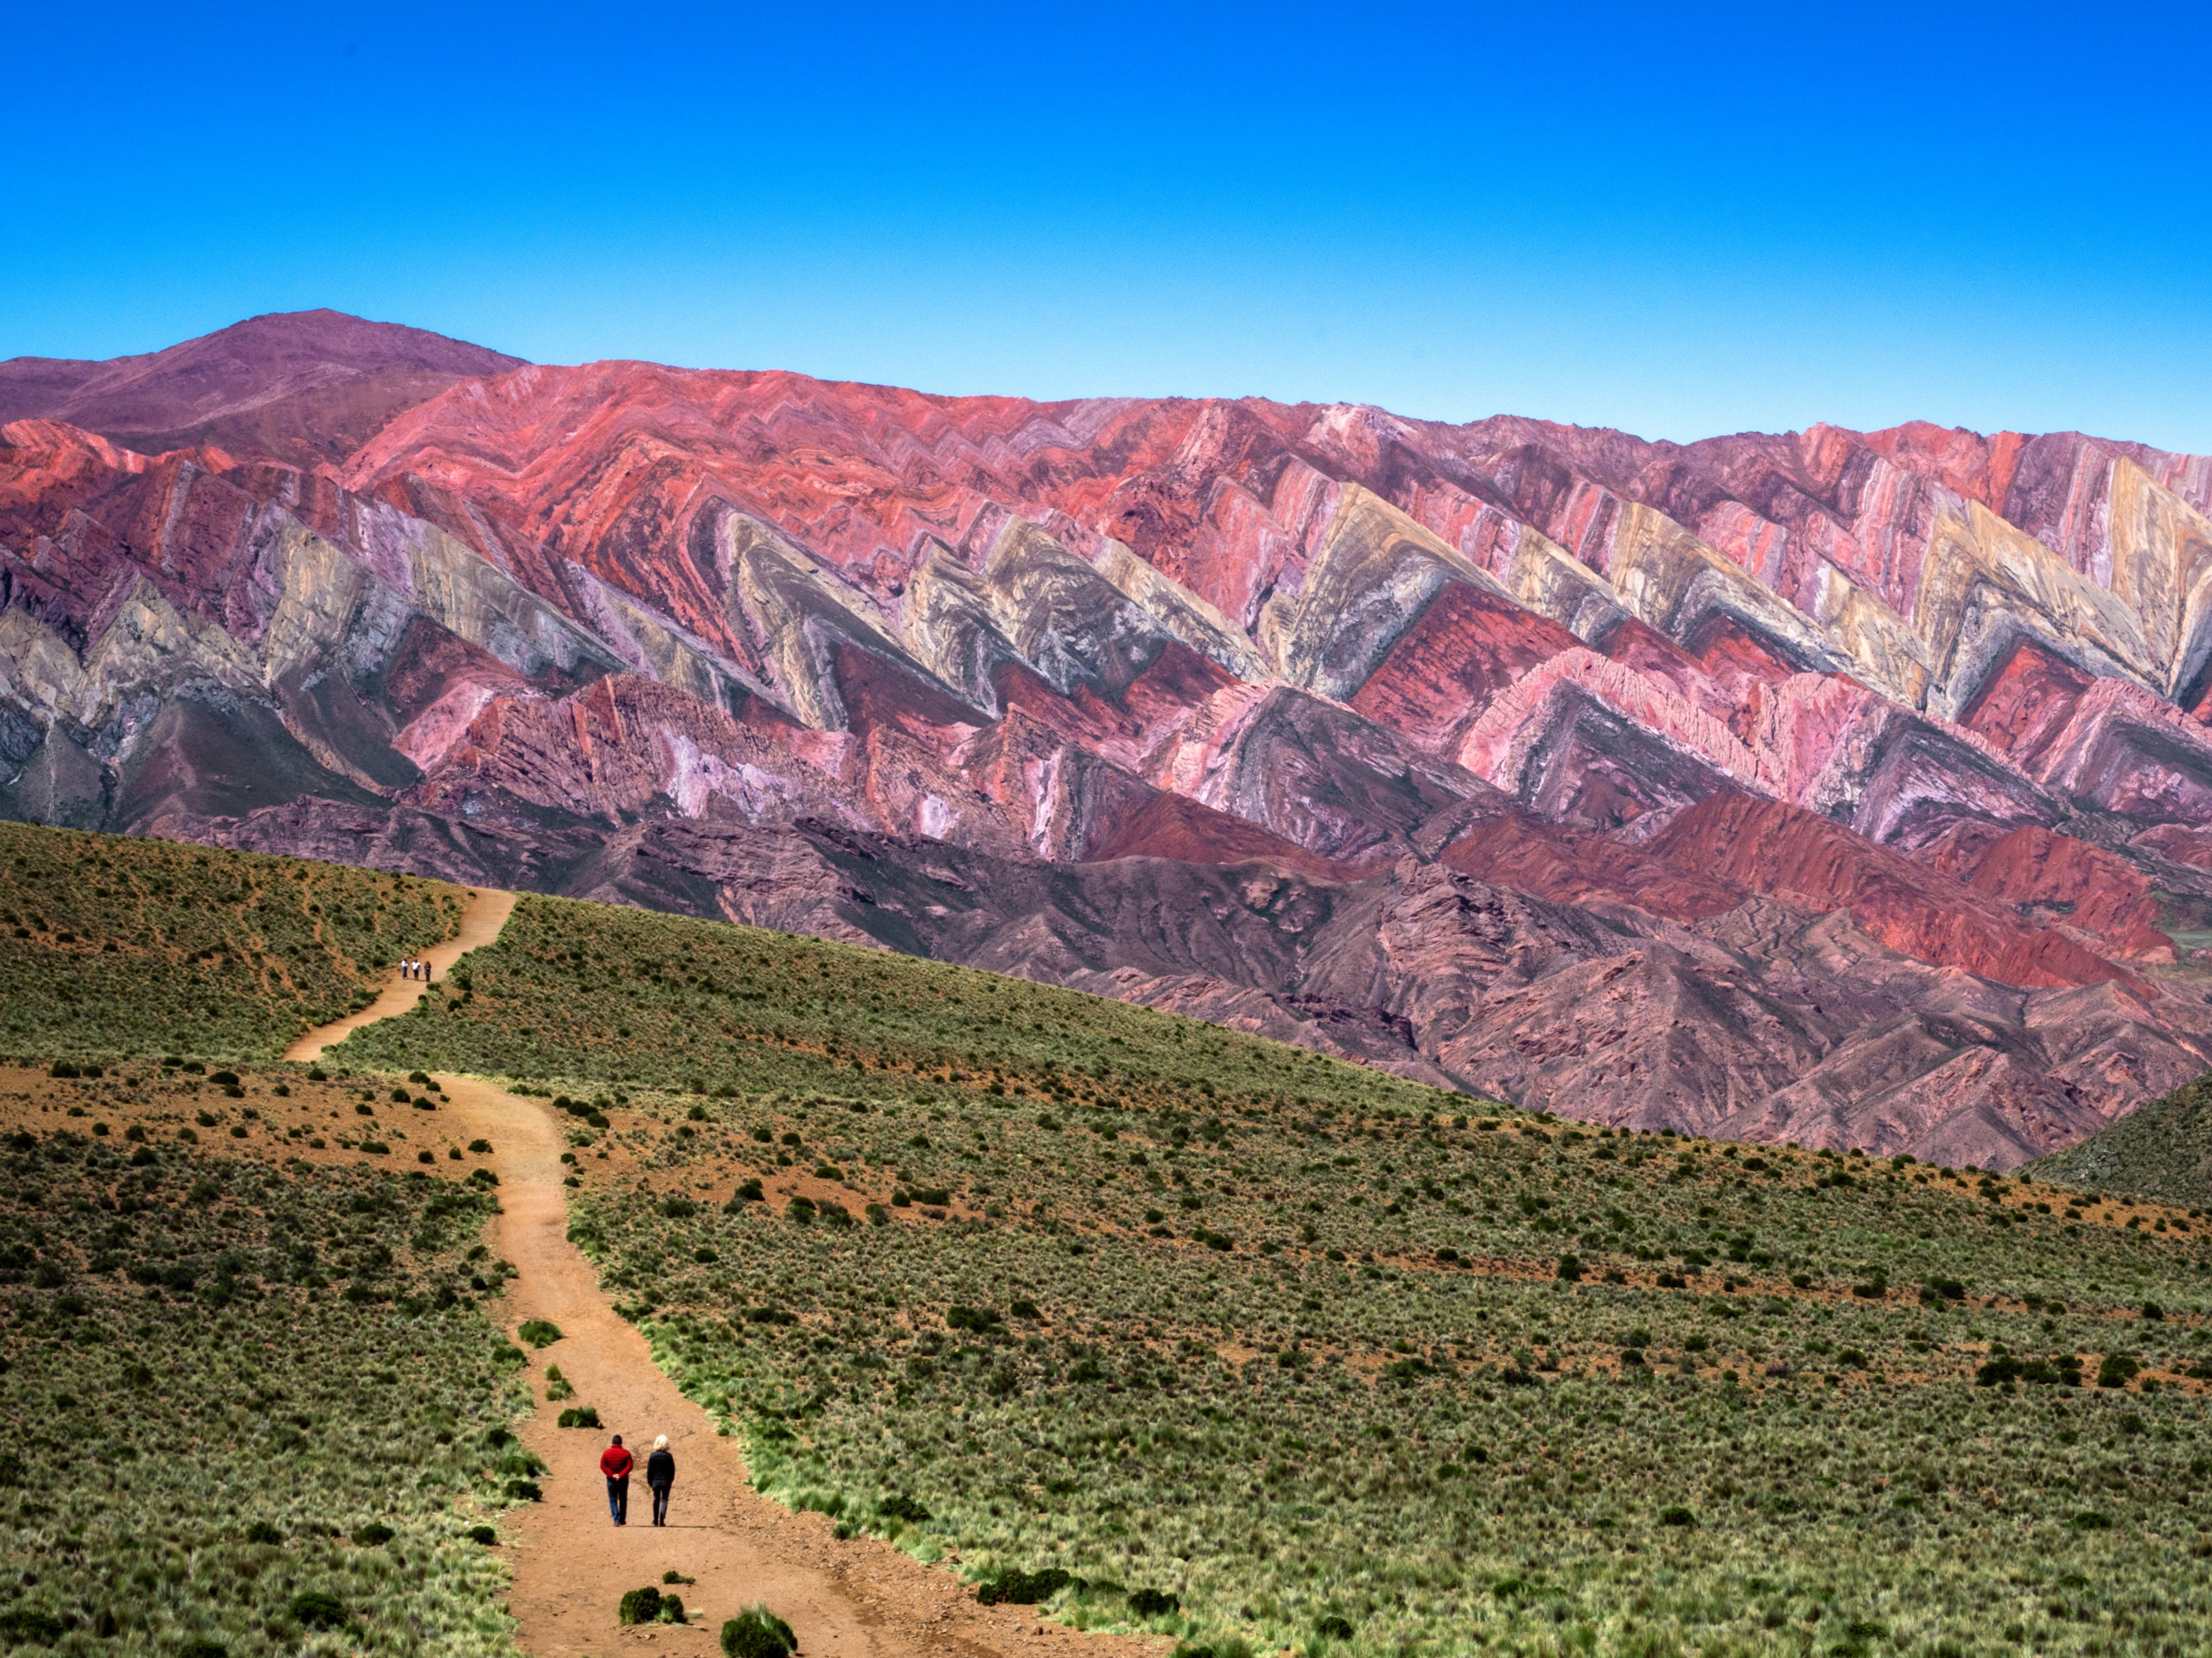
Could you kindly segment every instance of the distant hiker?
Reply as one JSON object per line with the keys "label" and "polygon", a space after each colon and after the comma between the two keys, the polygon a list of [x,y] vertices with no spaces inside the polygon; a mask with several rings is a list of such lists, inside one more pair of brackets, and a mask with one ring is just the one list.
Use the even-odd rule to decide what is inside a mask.
{"label": "distant hiker", "polygon": [[618,1527],[626,1526],[629,1476],[635,1463],[631,1454],[623,1448],[622,1436],[617,1434],[600,1460],[601,1470],[606,1480],[608,1498],[613,1523]]}
{"label": "distant hiker", "polygon": [[668,1448],[668,1438],[665,1434],[658,1436],[646,1465],[646,1479],[652,1495],[653,1526],[665,1526],[665,1515],[675,1473],[675,1461]]}
{"label": "distant hiker", "polygon": [[413,965],[411,960],[404,958],[400,965],[403,978],[410,978],[412,975],[412,968]]}

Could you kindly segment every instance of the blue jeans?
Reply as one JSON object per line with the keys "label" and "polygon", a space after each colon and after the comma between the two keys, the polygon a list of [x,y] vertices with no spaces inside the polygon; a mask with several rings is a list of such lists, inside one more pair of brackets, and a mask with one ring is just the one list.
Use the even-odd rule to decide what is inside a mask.
{"label": "blue jeans", "polygon": [[618,1526],[627,1525],[627,1504],[629,1482],[627,1476],[620,1478],[610,1478],[606,1480],[608,1499],[613,1523]]}
{"label": "blue jeans", "polygon": [[672,1488],[667,1484],[653,1484],[649,1486],[652,1496],[653,1516],[652,1523],[655,1526],[664,1526]]}

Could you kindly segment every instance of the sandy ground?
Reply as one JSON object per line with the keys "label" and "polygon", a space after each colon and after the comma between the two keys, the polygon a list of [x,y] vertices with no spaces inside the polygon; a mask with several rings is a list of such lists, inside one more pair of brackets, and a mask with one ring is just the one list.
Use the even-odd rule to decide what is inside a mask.
{"label": "sandy ground", "polygon": [[361,1027],[410,1011],[428,989],[441,982],[462,954],[495,940],[516,904],[516,894],[501,890],[474,891],[463,910],[459,929],[453,937],[425,951],[422,958],[432,965],[433,978],[428,983],[400,978],[396,968],[375,1001],[367,1009],[302,1035],[283,1056],[288,1061],[310,1063]]}
{"label": "sandy ground", "polygon": [[[758,1600],[790,1622],[808,1658],[900,1658],[925,1654],[1136,1658],[1164,1651],[1166,1642],[1085,1634],[1038,1618],[1034,1608],[981,1607],[946,1570],[926,1567],[876,1539],[836,1539],[826,1516],[792,1514],[754,1492],[739,1449],[655,1367],[642,1334],[615,1314],[581,1253],[568,1241],[562,1132],[549,1108],[470,1076],[446,1075],[437,1125],[448,1136],[493,1143],[486,1161],[499,1175],[501,1206],[489,1241],[518,1271],[503,1309],[511,1331],[536,1318],[557,1324],[563,1338],[532,1356],[528,1375],[542,1400],[547,1365],[557,1364],[575,1389],[573,1403],[597,1408],[602,1430],[559,1429],[557,1405],[543,1405],[521,1430],[524,1442],[550,1466],[543,1502],[512,1511],[502,1524],[521,1646],[541,1657],[651,1647],[671,1654],[714,1654],[722,1622]],[[620,1596],[672,1570],[696,1582],[666,1587],[683,1597],[690,1624],[624,1629],[616,1620]],[[461,954],[495,937],[515,902],[512,893],[483,891],[468,905],[459,936],[428,954],[441,978]],[[285,1057],[307,1061],[361,1025],[408,1010],[425,987],[395,979],[368,1011],[305,1035]],[[609,1434],[619,1432],[637,1457],[626,1528],[612,1526],[597,1463]],[[652,1528],[641,1464],[659,1434],[668,1436],[678,1470],[668,1527]]]}

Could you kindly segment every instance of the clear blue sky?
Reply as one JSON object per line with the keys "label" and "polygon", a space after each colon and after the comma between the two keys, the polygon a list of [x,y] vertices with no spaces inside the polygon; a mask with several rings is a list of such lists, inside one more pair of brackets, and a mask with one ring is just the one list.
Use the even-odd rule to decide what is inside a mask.
{"label": "clear blue sky", "polygon": [[94,357],[152,349],[258,312],[325,305],[453,333],[545,362],[629,356],[702,366],[782,367],[951,392],[1244,394],[1363,401],[1443,419],[1510,411],[1674,437],[1829,421],[2067,428],[2212,451],[2211,7],[1716,5],[839,7],[262,5],[223,6],[15,6],[2,47],[8,215],[0,241],[0,353]]}

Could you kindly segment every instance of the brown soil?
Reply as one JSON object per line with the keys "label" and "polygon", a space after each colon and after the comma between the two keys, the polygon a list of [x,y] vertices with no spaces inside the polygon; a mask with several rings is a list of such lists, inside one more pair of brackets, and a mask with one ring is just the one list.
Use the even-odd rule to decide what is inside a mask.
{"label": "brown soil", "polygon": [[422,957],[432,965],[433,979],[428,983],[400,978],[396,968],[375,1001],[366,1009],[302,1035],[283,1055],[286,1060],[305,1063],[319,1059],[325,1049],[342,1041],[358,1027],[410,1011],[426,991],[441,981],[463,954],[495,941],[515,905],[514,893],[497,890],[472,890],[463,910],[459,930],[448,940],[428,948]]}

